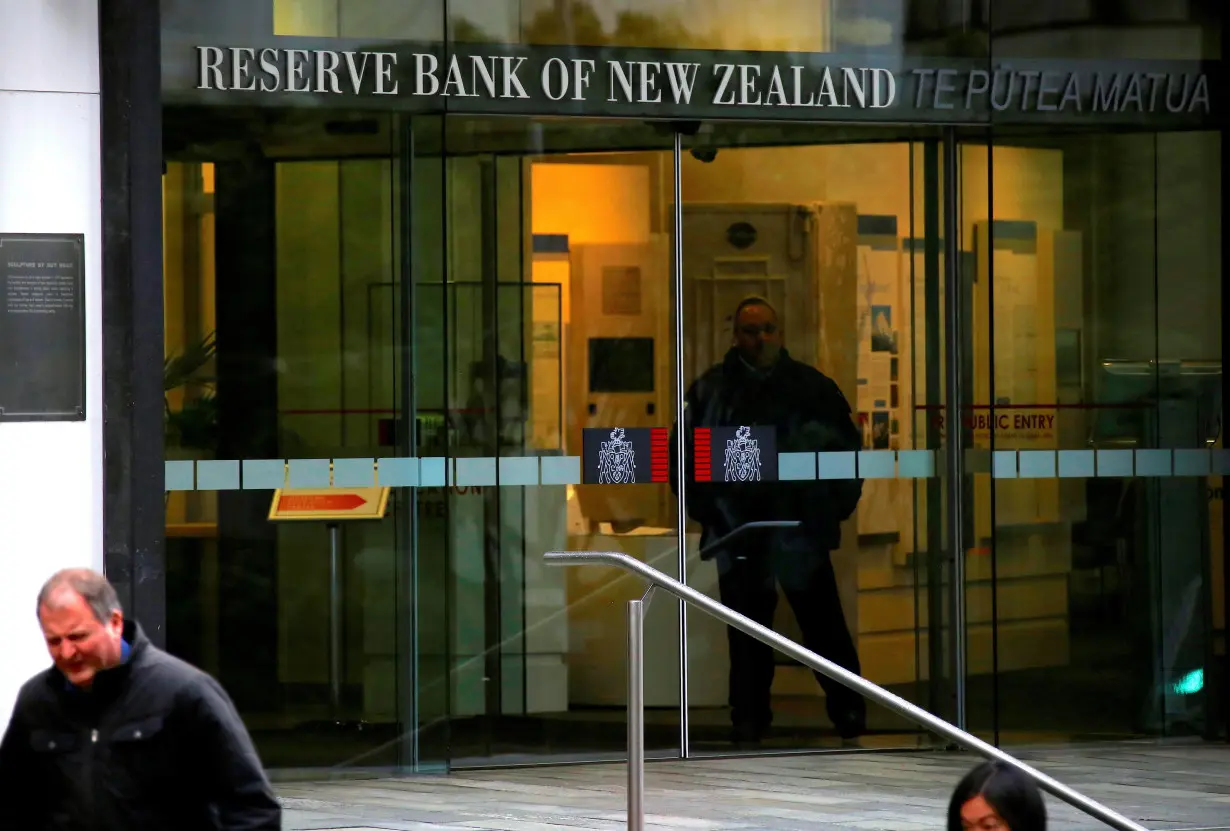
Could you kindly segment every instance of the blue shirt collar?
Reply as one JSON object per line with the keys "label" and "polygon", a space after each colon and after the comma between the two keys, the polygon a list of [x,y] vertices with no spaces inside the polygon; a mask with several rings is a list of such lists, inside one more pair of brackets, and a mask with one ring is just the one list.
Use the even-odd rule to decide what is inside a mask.
{"label": "blue shirt collar", "polygon": [[[127,639],[121,639],[121,660],[120,665],[127,664],[131,656],[132,647]],[[66,678],[65,683],[66,688],[70,690],[75,690],[79,689]]]}

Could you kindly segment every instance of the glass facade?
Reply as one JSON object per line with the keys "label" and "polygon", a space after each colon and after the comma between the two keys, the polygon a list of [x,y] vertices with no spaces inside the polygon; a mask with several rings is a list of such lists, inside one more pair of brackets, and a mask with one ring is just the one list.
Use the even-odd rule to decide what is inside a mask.
{"label": "glass facade", "polygon": [[[619,550],[701,590],[973,732],[1005,744],[1216,734],[1225,650],[1222,411],[1222,158],[1206,67],[1219,60],[1220,11],[1211,4],[1115,4],[774,0],[762,15],[725,0],[457,2],[162,0],[167,645],[217,676],[234,697],[270,768],[417,769],[622,758],[625,749],[625,604],[644,588],[622,571],[544,566],[547,550]],[[660,596],[646,619],[646,737],[650,757],[809,749],[926,747],[933,740],[887,712],[862,707],[804,670]],[[698,98],[690,119],[689,80],[714,101],[732,95],[728,118]],[[722,541],[746,522],[777,523]],[[651,115],[665,94],[670,118]]]}

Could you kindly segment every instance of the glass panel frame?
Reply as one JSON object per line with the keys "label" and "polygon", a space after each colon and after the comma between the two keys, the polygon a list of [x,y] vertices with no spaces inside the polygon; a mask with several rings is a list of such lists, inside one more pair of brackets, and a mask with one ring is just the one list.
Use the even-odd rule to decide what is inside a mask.
{"label": "glass panel frame", "polygon": [[182,472],[167,495],[169,647],[218,675],[246,717],[266,764],[279,769],[306,765],[388,768],[404,758],[403,700],[415,681],[405,670],[412,635],[398,610],[406,607],[410,566],[406,487],[389,494],[379,522],[270,522],[281,493],[376,485],[375,456],[405,454],[404,437],[383,428],[404,416],[404,302],[394,290],[376,298],[372,288],[397,286],[403,264],[400,135],[396,116],[336,111],[268,119],[238,107],[223,117],[249,137],[242,151],[226,145],[227,134],[201,129],[202,110],[170,107],[163,114],[168,160],[164,191],[166,365],[168,460]]}
{"label": "glass panel frame", "polygon": [[[951,602],[944,597],[945,576],[942,556],[927,557],[928,546],[943,546],[944,504],[941,431],[927,414],[938,410],[945,387],[941,353],[946,349],[938,322],[943,313],[942,274],[945,266],[942,257],[941,130],[892,130],[853,126],[796,126],[742,121],[738,123],[706,125],[683,136],[681,162],[681,265],[685,283],[684,351],[688,385],[719,357],[730,342],[730,313],[742,295],[737,292],[713,309],[693,297],[697,276],[711,267],[716,275],[720,263],[765,259],[772,274],[789,272],[787,258],[777,263],[772,244],[778,235],[768,210],[770,202],[802,199],[801,177],[811,176],[825,185],[814,192],[827,195],[832,204],[860,203],[873,205],[870,216],[859,215],[859,234],[849,240],[861,264],[879,256],[877,265],[903,276],[884,289],[886,307],[893,316],[884,338],[897,345],[860,357],[857,372],[860,385],[879,369],[883,371],[873,380],[884,387],[878,398],[864,390],[846,393],[858,414],[878,407],[886,412],[902,407],[914,411],[916,394],[922,402],[906,423],[901,413],[891,420],[905,427],[891,430],[886,419],[881,437],[870,420],[861,429],[865,431],[864,453],[858,462],[868,509],[860,509],[860,519],[845,522],[843,536],[861,539],[872,548],[855,555],[860,545],[854,541],[841,569],[858,576],[841,595],[850,619],[858,620],[860,608],[867,607],[871,629],[862,633],[860,650],[869,650],[871,680],[884,682],[890,669],[880,655],[906,654],[889,643],[907,636],[885,628],[884,621],[900,619],[908,631],[909,653],[916,669],[898,693],[931,708],[941,707],[951,698],[943,682],[951,673],[944,660],[930,660],[923,643],[937,644],[951,638],[951,628],[942,625]],[[825,730],[814,733],[810,715],[801,722],[789,712],[810,698],[815,683],[802,668],[781,666],[776,673],[775,696],[787,695],[778,703],[788,714],[782,727],[762,732],[750,742],[739,734],[726,739],[730,728],[721,728],[724,701],[710,699],[726,687],[711,678],[701,685],[689,676],[689,755],[720,755],[757,749],[774,750],[850,746],[824,738]],[[905,530],[898,532],[894,521],[888,537],[906,536],[907,542],[892,542],[871,528],[859,536],[859,526],[877,523],[877,511],[883,512],[884,488],[907,487],[917,498],[890,498],[888,504],[910,506]],[[851,328],[856,305],[869,316],[878,307],[855,299],[851,286],[849,320],[826,317],[821,329],[825,361],[850,353],[857,338],[849,343],[835,340],[839,331]],[[701,671],[696,661],[713,656],[713,638],[724,638],[721,625],[692,615],[688,626],[690,674]],[[886,731],[883,723],[859,741],[865,747],[903,747],[929,743],[911,726],[895,724]],[[812,455],[809,471],[798,474],[812,480],[848,475],[828,466],[841,454],[821,453]],[[907,179],[899,198],[887,196],[885,189],[895,194],[903,184],[895,181],[876,186],[860,180],[876,176],[877,165],[887,164],[885,153],[891,154],[894,169]],[[912,596],[896,612],[885,606],[896,588],[889,575],[912,573]],[[688,579],[690,584],[712,567],[695,561],[699,526],[694,512],[690,521]],[[775,316],[794,315],[803,299],[788,300],[771,293]],[[891,348],[892,362],[909,364],[901,373],[902,393],[887,360],[882,367],[871,367],[877,357],[886,358]],[[703,215],[718,210],[708,203],[731,203],[728,212],[704,225]],[[779,631],[799,640],[799,631],[778,611]],[[697,337],[718,351],[704,358],[697,351]],[[698,483],[692,470],[686,487],[716,488],[723,486]],[[698,709],[697,687],[707,694],[705,709]],[[793,462],[796,453],[777,456],[780,477],[783,458]],[[833,155],[826,165],[807,154]],[[819,286],[832,286],[835,279],[814,278]],[[734,230],[746,226],[745,239],[735,239]],[[932,637],[926,638],[922,628],[929,618]],[[800,323],[785,323],[786,338]],[[791,350],[815,348],[800,340]],[[888,458],[888,467],[876,465],[878,455]],[[920,327],[905,321],[913,310]],[[711,469],[719,468],[721,456],[712,456]],[[870,565],[867,560],[884,556],[882,565]],[[861,287],[864,282],[865,267],[857,266]],[[831,297],[821,301],[826,308],[839,301]],[[715,598],[718,581],[704,577],[706,587],[712,581]],[[892,218],[892,229],[875,221]],[[729,226],[724,244],[717,232]],[[701,255],[713,249],[713,264]],[[761,537],[754,544],[771,545],[771,540]],[[893,446],[899,435],[910,444]],[[852,362],[849,368],[851,386],[856,369]],[[744,214],[738,213],[739,200],[745,201]],[[694,412],[698,402],[689,400],[688,409]],[[868,335],[868,349],[874,349],[873,335]],[[719,315],[711,323],[700,315]],[[929,571],[939,575],[928,580],[922,576]],[[789,607],[782,597],[777,609]],[[721,534],[709,534],[709,543]],[[773,153],[787,155],[773,160]],[[717,322],[724,313],[725,323]]]}
{"label": "glass panel frame", "polygon": [[[446,580],[454,601],[446,612],[450,687],[448,766],[457,769],[511,763],[616,759],[624,754],[622,656],[624,651],[622,601],[636,582],[619,572],[547,568],[540,558],[546,550],[582,546],[614,547],[651,560],[670,575],[676,573],[674,502],[659,479],[655,420],[671,410],[675,396],[669,356],[669,256],[660,191],[670,183],[671,135],[635,122],[454,116],[439,120],[440,130],[418,155],[441,167],[438,214],[444,223],[439,274],[446,288],[434,301],[420,281],[420,306],[436,307],[441,324],[418,334],[425,361],[444,368],[443,426],[437,451],[447,462],[446,531],[448,567],[435,578]],[[648,611],[656,646],[647,652],[658,668],[650,677],[649,756],[679,756],[673,602],[662,598]],[[659,341],[646,388],[615,389],[606,382],[638,378],[639,357],[620,352],[624,375],[599,374],[595,346],[651,334]],[[615,428],[632,442],[637,484],[604,485],[594,481],[601,441],[612,441]],[[611,282],[626,271],[639,279]]]}
{"label": "glass panel frame", "polygon": [[[1216,464],[1221,452],[1220,199],[1215,172],[1222,162],[1212,134],[1194,131],[1039,131],[998,127],[990,146],[994,172],[983,242],[996,253],[979,255],[979,275],[986,287],[974,315],[993,322],[980,331],[997,374],[982,373],[981,405],[991,420],[989,453],[994,455],[983,500],[992,572],[991,622],[997,671],[978,727],[997,741],[1017,743],[1051,735],[1090,735],[1106,739],[1217,734],[1220,715],[1212,699],[1218,689],[1217,618],[1224,550]],[[1050,580],[1051,657],[1030,650],[1020,637],[1022,627],[1043,625],[1023,618],[1022,596]],[[1021,528],[1050,518],[1056,537],[1043,548],[1059,556],[1046,567],[1023,547],[1030,537]],[[1036,395],[1022,399],[1019,379],[1004,369],[1027,354],[1038,365]],[[1089,708],[1039,709],[1033,689],[1068,689],[1067,700],[1091,703]],[[1027,348],[1018,340],[1023,327],[1036,341]]]}
{"label": "glass panel frame", "polygon": [[[1134,480],[1142,492],[1134,498],[1147,516],[1136,530],[1155,556],[1142,579],[1153,591],[1148,614],[1139,616],[1146,645],[1138,674],[1157,698],[1147,709],[1157,727],[1140,731],[1168,734],[1175,729],[1209,733],[1215,717],[1206,703],[1226,684],[1213,678],[1215,630],[1221,625],[1224,655],[1224,585],[1218,598],[1219,575],[1225,575],[1224,545],[1217,545],[1224,459],[1218,440],[1210,444],[1202,430],[1204,417],[1216,412],[1219,428],[1221,404],[1200,401],[1199,440],[1164,437],[1167,336],[1178,351],[1191,331],[1209,329],[1203,313],[1214,307],[1184,311],[1184,302],[1175,299],[1182,281],[1162,278],[1182,258],[1176,253],[1206,219],[1179,216],[1181,199],[1172,196],[1169,214],[1158,194],[1166,169],[1194,156],[1161,152],[1164,144],[1183,141],[1185,133],[1145,133],[1154,144],[1149,152],[1119,147],[1125,158],[1135,154],[1141,182],[1151,175],[1153,219],[1124,234],[1137,244],[1136,256],[1086,249],[1083,261],[1109,256],[1130,265],[1132,260],[1154,259],[1152,279],[1135,286],[1154,319],[1137,341],[1154,347],[1130,357],[1143,364],[1155,425],[1144,432],[1139,447],[1077,443],[1069,437],[1047,444],[1013,442],[999,428],[999,415],[1014,412],[997,392],[997,341],[1007,337],[1014,313],[997,310],[995,253],[1019,230],[996,223],[1022,219],[1002,211],[1010,191],[1000,181],[1011,166],[1003,150],[1017,130],[1008,121],[1024,117],[1025,105],[987,112],[986,130],[936,126],[934,134],[909,152],[911,186],[922,180],[921,217],[910,216],[914,229],[923,228],[921,251],[912,249],[910,291],[914,310],[923,309],[923,332],[915,330],[910,421],[916,442],[894,459],[898,478],[913,480],[915,516],[913,550],[933,553],[909,561],[914,585],[915,698],[934,712],[995,740],[1017,740],[1010,724],[1005,686],[1016,671],[1009,610],[1018,600],[1014,559],[1022,551],[1007,525],[1031,486],[1036,500],[1050,480]],[[567,456],[535,458],[536,474],[529,474],[524,436],[506,446],[499,440],[474,453],[462,451],[451,410],[465,409],[462,391],[467,372],[480,364],[479,381],[504,381],[497,360],[508,349],[522,356],[534,352],[523,336],[526,323],[551,327],[550,313],[536,314],[542,283],[510,278],[509,269],[522,271],[527,249],[511,267],[503,257],[522,230],[507,219],[515,213],[523,220],[525,204],[516,207],[517,188],[524,190],[525,162],[517,154],[538,154],[541,159],[571,151],[635,152],[648,146],[643,136],[656,130],[656,151],[669,151],[670,190],[676,211],[669,221],[673,350],[684,356],[691,321],[680,312],[688,239],[683,218],[685,154],[708,151],[692,123],[583,122],[580,119],[512,117],[485,119],[508,130],[472,130],[483,118],[379,112],[375,119],[385,125],[373,141],[388,164],[390,239],[376,246],[389,260],[380,269],[397,273],[392,324],[382,333],[392,353],[393,385],[383,392],[393,399],[392,444],[380,443],[391,456],[381,460],[378,475],[394,483],[394,561],[380,573],[391,581],[381,596],[395,599],[393,670],[399,737],[380,747],[382,762],[396,745],[396,765],[419,772],[495,763],[502,728],[485,727],[483,753],[459,754],[459,717],[465,692],[488,709],[525,710],[534,691],[526,670],[529,613],[525,599],[533,589],[534,557],[541,553],[527,533],[497,528],[493,545],[486,519],[528,515],[532,487],[566,487],[570,472],[556,463]],[[456,44],[489,41],[671,47],[795,49],[914,57],[929,51],[985,64],[1038,57],[1054,48],[1082,60],[1108,50],[1101,29],[1130,28],[1132,41],[1156,58],[1207,58],[1219,49],[1207,19],[1148,21],[1149,25],[1121,26],[1142,14],[1138,7],[1122,18],[1086,20],[1100,24],[1067,40],[1048,36],[1058,14],[1032,7],[1000,8],[993,23],[990,3],[966,4],[959,13],[942,5],[873,0],[789,0],[777,4],[798,13],[766,16],[758,27],[711,30],[705,14],[694,25],[670,15],[608,16],[595,24],[582,2],[525,4],[529,12],[506,8],[484,29],[467,10],[491,11],[497,5],[463,1],[414,4],[390,23],[377,2],[319,2],[311,19],[289,19],[290,3],[230,4],[208,24],[194,3],[164,3],[181,34],[421,35],[442,42],[447,54]],[[265,455],[303,455],[265,443],[259,451],[237,446],[217,459],[168,458],[168,500],[176,509],[193,500],[206,504],[221,491],[223,501],[243,504],[259,485],[255,473],[272,473],[276,480],[278,462]],[[1142,367],[1088,361],[1091,340],[1074,327],[1051,327],[1056,372],[1098,373],[1120,379]],[[696,692],[686,639],[703,625],[679,610],[679,756],[702,750],[692,746],[689,692]],[[1207,544],[1209,556],[1188,560],[1183,576],[1174,586],[1162,552],[1173,552],[1176,536],[1161,532],[1163,515],[1186,513],[1202,537],[1180,554]],[[884,126],[831,123],[778,126],[780,143],[805,144],[822,134],[827,141],[883,140]],[[1161,645],[1168,622],[1181,617],[1183,590],[1199,572],[1200,592],[1192,607],[1188,647],[1202,654],[1196,668],[1192,657],[1173,662]],[[284,165],[307,165],[334,139],[315,136],[297,147],[313,117],[286,113],[289,128],[276,149],[298,154]],[[569,418],[564,404],[564,357],[559,358],[559,413],[554,427],[531,418],[535,438],[529,443],[548,444],[552,429],[563,435]],[[468,193],[451,157],[483,154],[475,179],[497,185]],[[194,587],[169,578],[171,614],[190,612]],[[1134,226],[1123,219],[1133,205],[1098,205],[1089,211],[1111,225]],[[469,542],[478,539],[482,557],[472,586],[460,578]],[[480,521],[464,515],[474,481],[506,483],[480,495]],[[476,218],[492,228],[475,246],[459,243],[466,223]],[[677,571],[688,577],[688,537],[677,515]],[[1212,375],[1203,355],[1178,366],[1179,378]],[[207,667],[218,664],[218,641],[206,638],[193,647]],[[473,631],[458,632],[467,603],[481,606],[483,621]],[[676,367],[674,397],[663,407],[678,416],[684,385],[683,360]],[[1214,517],[1204,521],[1191,494],[1206,482]],[[231,669],[240,698],[269,693]],[[746,139],[765,126],[745,120],[721,127]],[[983,173],[969,174],[967,153],[976,145],[986,152]],[[224,575],[206,570],[203,587],[215,602]],[[1050,494],[1056,517],[1084,497]],[[1188,170],[1177,174],[1187,184],[1219,179],[1210,172]],[[622,642],[611,635],[623,617],[612,613],[600,628],[615,646]],[[475,334],[474,360],[462,361],[458,344]],[[251,578],[242,564],[231,564],[231,587]],[[1056,129],[1050,135],[1060,142],[1081,143],[1074,130]],[[495,395],[497,433],[511,409],[504,409]],[[455,269],[473,268],[478,280],[455,280]],[[872,472],[877,460],[857,458],[855,471]],[[346,608],[352,618],[370,612],[351,599]],[[481,295],[476,303],[458,298],[476,284]],[[797,460],[800,470],[814,462],[817,477],[826,459]],[[472,674],[459,688],[458,658]],[[991,425],[984,440],[978,416],[985,412]],[[1087,163],[1062,160],[1064,175]],[[360,416],[355,429],[372,432],[371,420]],[[243,257],[231,252],[230,264],[243,273]],[[559,761],[563,754],[534,755],[534,761]],[[1211,263],[1213,245],[1196,240]],[[231,108],[238,122],[254,114]],[[305,459],[290,459],[290,477]],[[1184,710],[1199,710],[1184,728]],[[232,165],[251,164],[251,158],[230,159]],[[562,352],[564,311],[558,313]],[[807,14],[807,28],[790,24]],[[457,108],[457,99],[444,101],[440,108]],[[1063,405],[1063,391],[1056,390],[1053,403]],[[246,388],[259,400],[260,383]],[[427,528],[435,522],[440,533],[433,539]],[[1198,685],[1196,669],[1209,669]],[[557,393],[528,385],[546,397]],[[358,463],[367,459],[337,459],[335,462]],[[501,187],[520,177],[517,188]],[[656,606],[674,610],[673,600]]]}

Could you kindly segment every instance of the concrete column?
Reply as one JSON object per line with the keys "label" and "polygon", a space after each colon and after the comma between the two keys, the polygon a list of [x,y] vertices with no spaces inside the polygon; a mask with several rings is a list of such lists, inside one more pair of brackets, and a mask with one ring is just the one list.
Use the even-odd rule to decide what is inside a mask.
{"label": "concrete column", "polygon": [[41,583],[58,568],[73,566],[103,567],[102,488],[103,484],[102,397],[100,102],[97,0],[0,0],[0,233],[48,233],[85,234],[86,421],[57,423],[0,423],[0,614],[6,631],[4,659],[0,663],[0,729],[7,725],[16,693],[24,681],[50,663],[35,616],[35,598]]}

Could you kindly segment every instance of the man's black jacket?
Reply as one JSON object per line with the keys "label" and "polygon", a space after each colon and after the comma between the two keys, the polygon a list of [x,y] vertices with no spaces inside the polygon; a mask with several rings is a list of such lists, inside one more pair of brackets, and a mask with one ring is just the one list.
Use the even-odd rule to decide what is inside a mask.
{"label": "man's black jacket", "polygon": [[213,678],[154,647],[132,621],[125,623],[124,638],[131,646],[127,662],[98,674],[89,692],[73,688],[55,667],[35,675],[21,690],[0,750],[0,828],[24,831],[193,831],[264,831],[282,828],[281,812],[248,735],[228,696]]}
{"label": "man's black jacket", "polygon": [[[800,529],[773,529],[737,537],[722,552],[749,557],[770,547],[803,553],[836,550],[840,545],[840,523],[853,513],[861,496],[862,482],[858,479],[760,483],[704,483],[695,481],[692,433],[694,427],[774,426],[778,452],[855,451],[861,446],[861,434],[852,419],[850,406],[834,381],[813,367],[793,359],[783,347],[778,360],[767,372],[756,371],[743,361],[735,349],[729,350],[723,361],[705,372],[688,390],[685,400],[684,436],[689,478],[686,491],[688,515],[702,525],[702,548],[750,521],[791,520],[802,522]],[[671,454],[672,484],[676,481],[675,456]]]}

